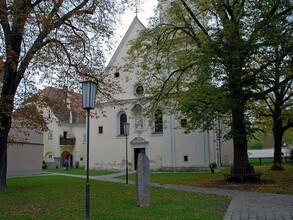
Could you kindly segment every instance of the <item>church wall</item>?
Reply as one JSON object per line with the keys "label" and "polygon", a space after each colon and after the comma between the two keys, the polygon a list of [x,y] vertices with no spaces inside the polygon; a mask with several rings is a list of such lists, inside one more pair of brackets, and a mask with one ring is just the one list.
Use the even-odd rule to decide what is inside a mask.
{"label": "church wall", "polygon": [[[228,156],[227,163],[231,163],[231,144],[222,141],[218,141],[214,131],[206,132],[195,131],[185,135],[179,124],[172,115],[163,115],[164,128],[163,133],[154,133],[154,126],[149,119],[137,120],[140,119],[133,115],[133,109],[136,104],[140,104],[140,99],[142,96],[138,95],[136,90],[138,83],[137,75],[136,71],[139,71],[139,67],[131,72],[124,72],[119,67],[123,66],[127,60],[126,58],[129,47],[128,41],[137,37],[137,30],[145,29],[139,21],[135,18],[126,34],[115,52],[107,68],[110,77],[121,86],[121,91],[117,92],[114,96],[120,105],[113,106],[109,103],[104,103],[103,111],[105,111],[106,117],[101,116],[90,120],[90,169],[117,169],[121,170],[125,169],[126,163],[126,139],[125,135],[119,135],[119,116],[124,112],[127,116],[127,122],[130,123],[130,132],[127,138],[129,169],[135,169],[136,156],[140,150],[144,151],[149,158],[151,169],[158,170],[163,169],[169,169],[173,170],[180,169],[194,169],[207,170],[209,163],[214,162],[218,162],[224,157],[223,154],[219,155],[219,144],[223,150],[227,150],[223,153]],[[99,135],[99,127],[103,127],[103,133]],[[137,126],[140,122],[144,123],[142,127]],[[164,106],[162,110],[164,114]]]}
{"label": "church wall", "polygon": [[[133,117],[131,112],[132,104],[128,104],[119,109],[108,106],[104,107],[103,111],[106,111],[107,118],[101,117],[97,119],[92,119],[90,122],[90,168],[95,169],[125,169],[126,151],[126,139],[125,135],[119,135],[119,126],[117,117],[121,111],[125,112],[127,116],[127,122],[130,123],[130,129],[128,137],[127,135],[128,160],[130,169],[134,169],[135,157],[135,150],[141,148],[145,148],[145,152],[148,156],[150,160],[150,165],[155,169],[160,168],[162,165],[163,156],[162,141],[163,134],[152,134],[152,126],[149,125],[147,120],[143,120],[143,128],[137,129],[135,127],[135,118]],[[140,137],[146,142],[131,143],[134,139]],[[99,127],[103,127],[103,134],[99,134]]]}
{"label": "church wall", "polygon": [[[153,133],[153,126],[149,124],[148,119],[143,119],[143,129],[137,130],[135,127],[135,119],[132,115],[131,109],[134,105],[130,103],[120,107],[116,108],[109,106],[105,106],[103,110],[106,112],[107,117],[92,118],[90,122],[90,168],[99,170],[104,169],[116,169],[121,170],[125,169],[126,157],[126,137],[123,135],[119,135],[118,131],[119,127],[117,117],[121,111],[127,114],[127,122],[130,123],[130,131],[127,140],[129,169],[132,170],[135,168],[135,151],[139,148],[145,148],[145,153],[149,156],[151,169],[157,170],[167,168],[199,168],[206,169],[211,162],[215,162],[219,163],[217,143],[217,137],[213,131],[203,132],[197,131],[185,134],[183,129],[180,129],[178,123],[174,118],[174,116],[164,115],[164,131],[161,135]],[[230,150],[231,146],[230,141],[222,144],[222,149],[227,149],[224,155],[230,155]],[[130,143],[137,137],[143,138],[147,143]],[[103,134],[98,134],[99,127],[103,127]],[[231,163],[231,157],[225,162]]]}

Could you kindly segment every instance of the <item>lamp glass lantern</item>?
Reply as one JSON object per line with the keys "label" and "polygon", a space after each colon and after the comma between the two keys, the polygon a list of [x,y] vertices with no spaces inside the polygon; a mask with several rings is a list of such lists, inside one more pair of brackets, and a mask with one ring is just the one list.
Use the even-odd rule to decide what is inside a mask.
{"label": "lamp glass lantern", "polygon": [[125,123],[123,124],[124,128],[124,133],[126,136],[129,135],[129,125],[130,127],[129,123]]}
{"label": "lamp glass lantern", "polygon": [[91,81],[83,81],[82,84],[82,93],[83,105],[83,109],[93,109],[95,108],[96,96],[97,84],[95,82]]}

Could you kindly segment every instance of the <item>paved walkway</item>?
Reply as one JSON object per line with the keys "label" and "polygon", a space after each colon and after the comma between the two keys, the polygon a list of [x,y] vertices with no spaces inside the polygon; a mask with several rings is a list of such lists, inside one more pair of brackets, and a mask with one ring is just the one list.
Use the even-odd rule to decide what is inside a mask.
{"label": "paved walkway", "polygon": [[[151,186],[156,187],[160,187],[168,189],[181,190],[192,192],[197,192],[201,193],[228,196],[232,197],[232,200],[228,209],[225,215],[224,220],[293,220],[293,196],[291,195],[264,193],[247,192],[231,190],[225,190],[213,188],[189,187],[190,186],[177,185],[165,184],[151,183]],[[89,177],[92,179],[103,181],[107,181],[121,183],[125,183],[125,180],[119,179],[114,178],[118,176],[124,175],[124,173],[116,173],[109,175]],[[76,177],[85,178],[85,176],[62,174]],[[135,181],[129,181],[129,184],[135,184]]]}

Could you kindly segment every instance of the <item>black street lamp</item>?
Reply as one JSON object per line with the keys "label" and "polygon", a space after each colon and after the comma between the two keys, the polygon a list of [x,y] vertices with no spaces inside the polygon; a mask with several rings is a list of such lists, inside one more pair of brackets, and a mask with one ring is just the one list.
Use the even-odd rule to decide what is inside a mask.
{"label": "black street lamp", "polygon": [[124,128],[124,133],[126,137],[126,183],[128,186],[128,154],[127,143],[128,145],[127,141],[127,137],[129,134],[129,128],[130,124],[129,123],[125,123],[123,124]]}
{"label": "black street lamp", "polygon": [[87,149],[86,156],[86,204],[86,219],[89,220],[90,218],[90,192],[89,173],[89,126],[90,110],[95,108],[96,96],[97,85],[95,82],[89,81],[83,81],[82,84],[82,91],[83,109],[87,110],[86,121],[86,131],[87,135],[86,142],[86,151]]}

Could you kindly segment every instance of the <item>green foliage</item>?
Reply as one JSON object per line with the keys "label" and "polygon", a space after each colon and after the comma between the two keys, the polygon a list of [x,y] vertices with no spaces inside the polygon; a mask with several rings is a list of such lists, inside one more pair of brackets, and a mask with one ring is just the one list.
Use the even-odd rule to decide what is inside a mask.
{"label": "green foliage", "polygon": [[214,171],[217,167],[217,164],[214,162],[213,162],[209,164],[209,167],[212,173],[214,173]]}
{"label": "green foliage", "polygon": [[[257,132],[255,133],[253,138],[249,139],[248,146],[250,149],[254,149],[254,147],[259,141],[263,146],[265,148],[274,148],[274,136],[271,130],[266,132]],[[283,142],[285,145],[286,146],[293,146],[293,129],[291,128],[286,131],[283,136]]]}
{"label": "green foliage", "polygon": [[255,142],[252,146],[252,149],[262,149],[264,147],[263,143],[259,142]]}
{"label": "green foliage", "polygon": [[291,148],[290,151],[290,162],[293,163],[293,148]]}
{"label": "green foliage", "polygon": [[292,128],[288,129],[284,134],[283,141],[287,146],[293,146],[293,129]]}
{"label": "green foliage", "polygon": [[254,149],[269,148],[274,148],[274,138],[272,133],[271,131],[269,132],[256,132],[253,137],[249,139],[248,146],[250,149]]}
{"label": "green foliage", "polygon": [[[160,18],[153,18],[151,27],[142,33],[138,39],[134,41],[129,52],[130,58],[126,69],[132,69],[138,66],[140,67],[139,73],[141,82],[145,84],[146,91],[152,98],[150,108],[146,111],[150,112],[158,106],[168,106],[165,111],[178,112],[188,118],[190,122],[188,129],[193,130],[199,128],[206,131],[214,126],[214,119],[220,116],[233,114],[231,120],[225,120],[226,125],[231,126],[231,132],[227,137],[233,138],[240,149],[247,146],[247,136],[254,132],[249,113],[250,107],[246,104],[250,101],[254,102],[265,97],[275,87],[271,83],[273,73],[277,70],[284,69],[287,64],[291,62],[292,49],[292,9],[290,0],[274,1],[250,1],[230,3],[223,1],[178,1],[161,14]],[[285,82],[292,77],[292,72],[285,77]]]}
{"label": "green foliage", "polygon": [[43,159],[42,164],[42,169],[47,169],[47,165],[45,161]]}
{"label": "green foliage", "polygon": [[176,112],[179,112],[179,115],[183,115],[184,117],[189,119],[187,130],[192,130],[195,128],[201,128],[204,130],[210,130],[215,127],[216,123],[218,123],[216,119],[223,113],[224,115],[228,110],[227,100],[225,97],[225,91],[210,84],[210,82],[199,80],[188,85],[188,90],[184,94],[178,101]]}

